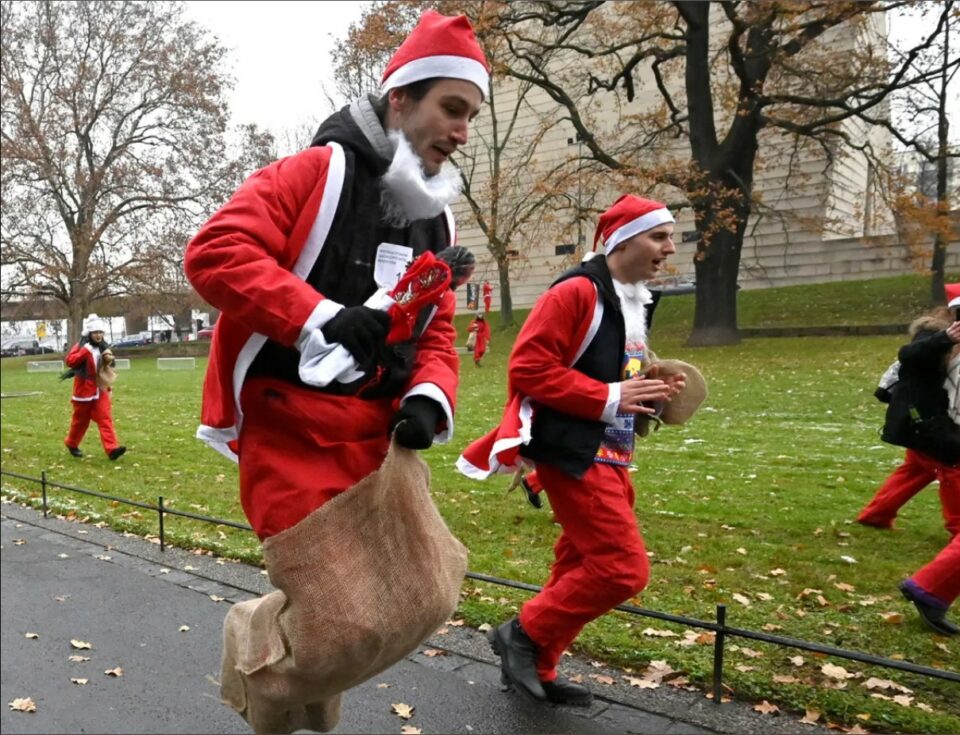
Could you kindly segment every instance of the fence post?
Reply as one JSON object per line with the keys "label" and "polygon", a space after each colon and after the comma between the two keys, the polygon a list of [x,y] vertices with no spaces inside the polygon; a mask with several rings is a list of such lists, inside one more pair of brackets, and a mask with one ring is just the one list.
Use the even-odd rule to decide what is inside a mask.
{"label": "fence post", "polygon": [[164,521],[164,515],[163,496],[159,496],[158,499],[159,525],[159,529],[160,547],[162,552],[165,551]]}
{"label": "fence post", "polygon": [[714,650],[713,691],[713,700],[716,705],[721,704],[722,694],[723,660],[724,656],[726,606],[723,604],[718,604],[716,610],[716,617],[718,628],[715,635]]}
{"label": "fence post", "polygon": [[46,472],[45,470],[41,472],[42,499],[43,517],[46,519],[48,516],[47,493],[47,483]]}

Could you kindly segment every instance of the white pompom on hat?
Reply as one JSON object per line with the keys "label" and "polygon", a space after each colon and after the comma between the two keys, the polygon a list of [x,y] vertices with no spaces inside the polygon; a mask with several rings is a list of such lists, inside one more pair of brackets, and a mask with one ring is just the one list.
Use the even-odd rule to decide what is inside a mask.
{"label": "white pompom on hat", "polygon": [[82,336],[88,336],[93,332],[106,332],[106,322],[95,313],[92,313],[84,319],[82,327]]}
{"label": "white pompom on hat", "polygon": [[381,82],[381,92],[385,94],[391,89],[401,87],[430,78],[448,78],[464,80],[476,85],[484,97],[488,95],[490,67],[469,20],[464,15],[444,16],[431,9],[423,13],[417,25],[397,50],[386,67]]}
{"label": "white pompom on hat", "polygon": [[605,254],[609,255],[616,247],[629,238],[663,224],[675,222],[674,218],[664,203],[629,194],[625,194],[600,216],[595,233],[593,249],[596,250],[598,243],[602,240]]}

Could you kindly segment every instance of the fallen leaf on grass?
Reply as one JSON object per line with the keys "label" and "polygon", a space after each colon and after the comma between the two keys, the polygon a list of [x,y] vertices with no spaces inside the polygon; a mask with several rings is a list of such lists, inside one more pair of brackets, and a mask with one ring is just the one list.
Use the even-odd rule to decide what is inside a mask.
{"label": "fallen leaf on grass", "polygon": [[481,632],[486,632],[492,629],[492,626],[488,623],[484,623],[479,626],[477,630]]}
{"label": "fallen leaf on grass", "polygon": [[899,624],[903,622],[904,618],[902,614],[898,612],[881,612],[883,613],[878,613],[885,623],[890,624]]}
{"label": "fallen leaf on grass", "polygon": [[423,729],[412,726],[406,725],[401,727],[401,735],[421,735]]}
{"label": "fallen leaf on grass", "polygon": [[904,694],[893,696],[893,701],[898,704],[905,707],[910,707],[912,702],[914,698]]}
{"label": "fallen leaf on grass", "polygon": [[181,625],[178,630],[178,632],[188,632],[191,628],[187,625]]}
{"label": "fallen leaf on grass", "polygon": [[763,657],[764,653],[748,648],[742,647],[740,650],[744,655],[750,658],[756,658]]}
{"label": "fallen leaf on grass", "polygon": [[377,689],[385,689],[391,687],[392,685],[388,683],[381,683],[377,684]]}
{"label": "fallen leaf on grass", "polygon": [[92,644],[76,639],[71,639],[70,643],[73,648],[81,650],[88,649],[92,649]]}
{"label": "fallen leaf on grass", "polygon": [[788,659],[792,664],[798,667],[804,665],[805,661],[802,656],[795,656]]}
{"label": "fallen leaf on grass", "polygon": [[36,705],[31,698],[16,698],[9,703],[10,708],[15,711],[27,712],[31,713],[36,712]]}
{"label": "fallen leaf on grass", "polygon": [[746,555],[747,554],[747,550],[743,547],[738,547],[736,550],[737,553],[742,555]]}
{"label": "fallen leaf on grass", "polygon": [[452,620],[446,622],[448,623],[445,624],[455,627],[460,627],[464,625],[464,621],[463,619],[460,619],[456,620]]}
{"label": "fallen leaf on grass", "polygon": [[767,623],[762,626],[762,630],[770,632],[781,631],[783,630],[783,626],[771,623]]}
{"label": "fallen leaf on grass", "polygon": [[926,712],[933,712],[933,708],[926,704],[921,702],[919,702],[914,705],[917,708],[922,710]]}
{"label": "fallen leaf on grass", "polygon": [[745,673],[753,671],[756,671],[756,667],[751,666],[743,664],[739,664],[735,666],[735,670]]}
{"label": "fallen leaf on grass", "polygon": [[90,657],[77,655],[72,655],[68,657],[68,661],[75,662],[83,662],[91,660]]}
{"label": "fallen leaf on grass", "polygon": [[773,600],[773,595],[765,592],[758,592],[754,594],[759,600],[764,601],[769,601]]}
{"label": "fallen leaf on grass", "polygon": [[820,712],[814,709],[807,708],[805,711],[805,714],[803,718],[798,721],[803,724],[815,725],[821,716]]}
{"label": "fallen leaf on grass", "polygon": [[630,686],[642,689],[651,689],[660,687],[660,683],[651,679],[626,676],[624,678]]}
{"label": "fallen leaf on grass", "polygon": [[215,594],[210,594],[210,596],[209,596],[211,600],[218,603],[224,601],[225,599],[226,598]]}
{"label": "fallen leaf on grass", "polygon": [[784,569],[780,568],[777,568],[770,571],[768,575],[775,576],[779,576],[787,574],[787,573]]}
{"label": "fallen leaf on grass", "polygon": [[404,703],[393,703],[391,706],[391,711],[403,719],[409,719],[413,716],[414,708]]}
{"label": "fallen leaf on grass", "polygon": [[743,595],[739,593],[733,593],[732,598],[736,601],[745,606],[750,606],[751,602],[748,598]]}
{"label": "fallen leaf on grass", "polygon": [[849,735],[870,735],[870,731],[863,728],[858,725],[856,725],[851,728],[843,729],[843,732]]}
{"label": "fallen leaf on grass", "polygon": [[434,657],[446,655],[446,651],[435,649],[427,649],[423,651],[424,655],[428,657]]}
{"label": "fallen leaf on grass", "polygon": [[860,685],[869,689],[892,689],[907,694],[913,694],[912,690],[897,683],[891,680],[886,680],[873,677],[870,677]]}
{"label": "fallen leaf on grass", "polygon": [[840,591],[851,592],[855,591],[855,586],[845,583],[834,583],[834,587]]}
{"label": "fallen leaf on grass", "polygon": [[775,705],[770,703],[766,700],[763,700],[762,702],[754,706],[752,709],[763,714],[771,714],[779,712],[779,707]]}
{"label": "fallen leaf on grass", "polygon": [[116,667],[116,668],[103,671],[107,675],[117,677],[121,677],[124,673],[122,667]]}
{"label": "fallen leaf on grass", "polygon": [[672,631],[666,630],[661,630],[650,628],[649,627],[640,632],[641,634],[646,636],[663,637],[678,637],[678,634]]}
{"label": "fallen leaf on grass", "polygon": [[29,632],[25,634],[25,638],[34,640],[39,639],[39,634],[31,632]]}
{"label": "fallen leaf on grass", "polygon": [[85,685],[88,683],[88,679],[84,678],[71,678],[70,681],[75,684],[78,685]]}
{"label": "fallen leaf on grass", "polygon": [[851,564],[857,564],[858,562],[854,557],[845,555],[843,555],[839,558],[846,563]]}
{"label": "fallen leaf on grass", "polygon": [[843,667],[827,663],[821,667],[821,672],[825,675],[833,679],[839,680],[843,680],[855,677],[855,674],[850,673],[845,669]]}
{"label": "fallen leaf on grass", "polygon": [[791,675],[773,675],[773,681],[777,683],[783,683],[787,684],[798,683],[800,680],[795,677]]}

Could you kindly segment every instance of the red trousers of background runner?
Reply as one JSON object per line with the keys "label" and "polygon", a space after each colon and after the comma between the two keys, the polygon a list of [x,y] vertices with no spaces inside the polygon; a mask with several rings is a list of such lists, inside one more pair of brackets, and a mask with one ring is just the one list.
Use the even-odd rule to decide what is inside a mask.
{"label": "red trousers of background runner", "polygon": [[119,446],[112,419],[112,411],[109,391],[101,390],[98,398],[90,401],[73,401],[73,414],[69,432],[64,443],[69,447],[78,448],[85,435],[91,420],[97,424],[101,441],[104,451],[108,454]]}
{"label": "red trousers of background runner", "polygon": [[859,522],[882,527],[891,527],[899,509],[915,495],[934,481],[938,480],[942,512],[947,530],[953,537],[960,533],[960,467],[950,467],[925,454],[907,448],[904,462],[890,475],[873,498],[857,517]]}
{"label": "red trousers of background runner", "polygon": [[586,624],[637,594],[646,586],[649,576],[649,562],[633,510],[634,492],[626,467],[594,463],[580,481],[549,465],[539,463],[537,472],[562,530],[554,549],[555,559],[550,576],[542,591],[522,607],[519,618],[522,628],[540,648],[537,671],[542,682],[556,679],[556,667],[564,650],[570,645]]}
{"label": "red trousers of background runner", "polygon": [[952,604],[960,595],[960,535],[954,535],[952,539],[942,551],[928,564],[912,576],[913,581],[923,589],[941,600],[948,605]]}

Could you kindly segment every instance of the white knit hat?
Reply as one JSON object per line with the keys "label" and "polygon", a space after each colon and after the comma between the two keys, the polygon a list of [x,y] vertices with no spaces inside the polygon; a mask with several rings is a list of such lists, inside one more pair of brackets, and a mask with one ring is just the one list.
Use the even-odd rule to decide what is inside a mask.
{"label": "white knit hat", "polygon": [[106,332],[106,322],[95,313],[92,313],[84,319],[82,329],[82,336],[88,336],[93,332]]}

